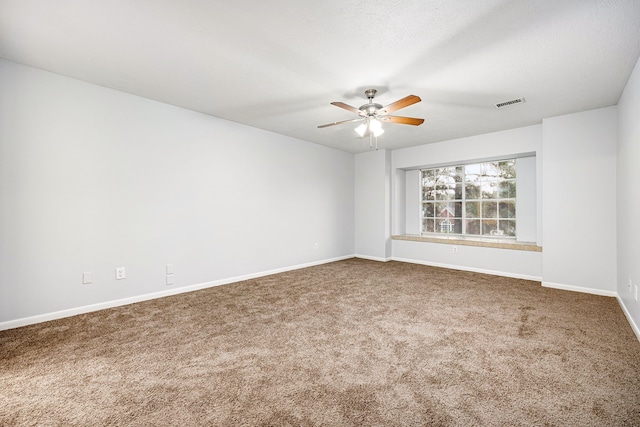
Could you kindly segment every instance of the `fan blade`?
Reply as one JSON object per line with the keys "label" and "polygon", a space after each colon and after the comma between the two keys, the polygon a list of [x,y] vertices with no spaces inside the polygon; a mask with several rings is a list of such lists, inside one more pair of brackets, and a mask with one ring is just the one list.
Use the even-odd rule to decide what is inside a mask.
{"label": "fan blade", "polygon": [[323,128],[338,125],[346,123],[355,122],[364,120],[364,118],[357,118],[355,119],[345,120],[331,123],[318,126],[318,128]]}
{"label": "fan blade", "polygon": [[344,109],[354,113],[360,115],[361,111],[359,109],[349,105],[342,102],[333,102],[330,104]]}
{"label": "fan blade", "polygon": [[414,104],[421,101],[420,97],[414,95],[410,95],[386,106],[381,109],[379,113],[387,114]]}
{"label": "fan blade", "polygon": [[417,118],[406,117],[396,116],[382,116],[377,118],[383,122],[388,122],[392,123],[405,124],[417,126],[423,123],[425,119]]}

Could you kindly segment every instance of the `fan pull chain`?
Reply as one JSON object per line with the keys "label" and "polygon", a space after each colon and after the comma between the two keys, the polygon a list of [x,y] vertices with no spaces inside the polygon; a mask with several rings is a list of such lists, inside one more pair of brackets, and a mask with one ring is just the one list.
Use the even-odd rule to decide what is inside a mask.
{"label": "fan pull chain", "polygon": [[[369,134],[370,145],[369,146],[370,149],[373,149],[374,147],[372,140],[373,136],[371,131]],[[378,138],[379,137],[375,136],[375,149],[377,152],[378,148]]]}

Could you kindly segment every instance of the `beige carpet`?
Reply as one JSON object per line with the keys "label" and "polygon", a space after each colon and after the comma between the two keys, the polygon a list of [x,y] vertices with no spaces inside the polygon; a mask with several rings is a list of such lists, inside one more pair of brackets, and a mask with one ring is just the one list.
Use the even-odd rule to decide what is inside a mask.
{"label": "beige carpet", "polygon": [[7,331],[0,332],[0,425],[75,426],[204,426],[595,426],[640,426],[640,346],[615,299],[543,288],[539,283],[395,262],[383,263],[353,259]]}

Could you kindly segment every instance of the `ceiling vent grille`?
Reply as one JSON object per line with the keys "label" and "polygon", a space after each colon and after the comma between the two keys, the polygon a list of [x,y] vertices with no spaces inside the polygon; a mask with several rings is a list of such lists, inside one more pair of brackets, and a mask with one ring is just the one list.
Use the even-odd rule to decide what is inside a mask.
{"label": "ceiling vent grille", "polygon": [[525,100],[522,96],[521,98],[519,98],[494,104],[495,108],[498,109],[504,108],[506,107],[525,102]]}

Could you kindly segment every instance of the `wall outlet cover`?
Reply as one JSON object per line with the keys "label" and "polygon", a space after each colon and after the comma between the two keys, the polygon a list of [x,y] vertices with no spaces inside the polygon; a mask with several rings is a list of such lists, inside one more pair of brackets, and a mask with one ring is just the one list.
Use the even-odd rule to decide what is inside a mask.
{"label": "wall outlet cover", "polygon": [[125,267],[119,267],[115,269],[116,275],[116,280],[121,280],[126,278]]}
{"label": "wall outlet cover", "polygon": [[93,283],[92,278],[92,272],[84,272],[83,275],[83,284],[89,284]]}

